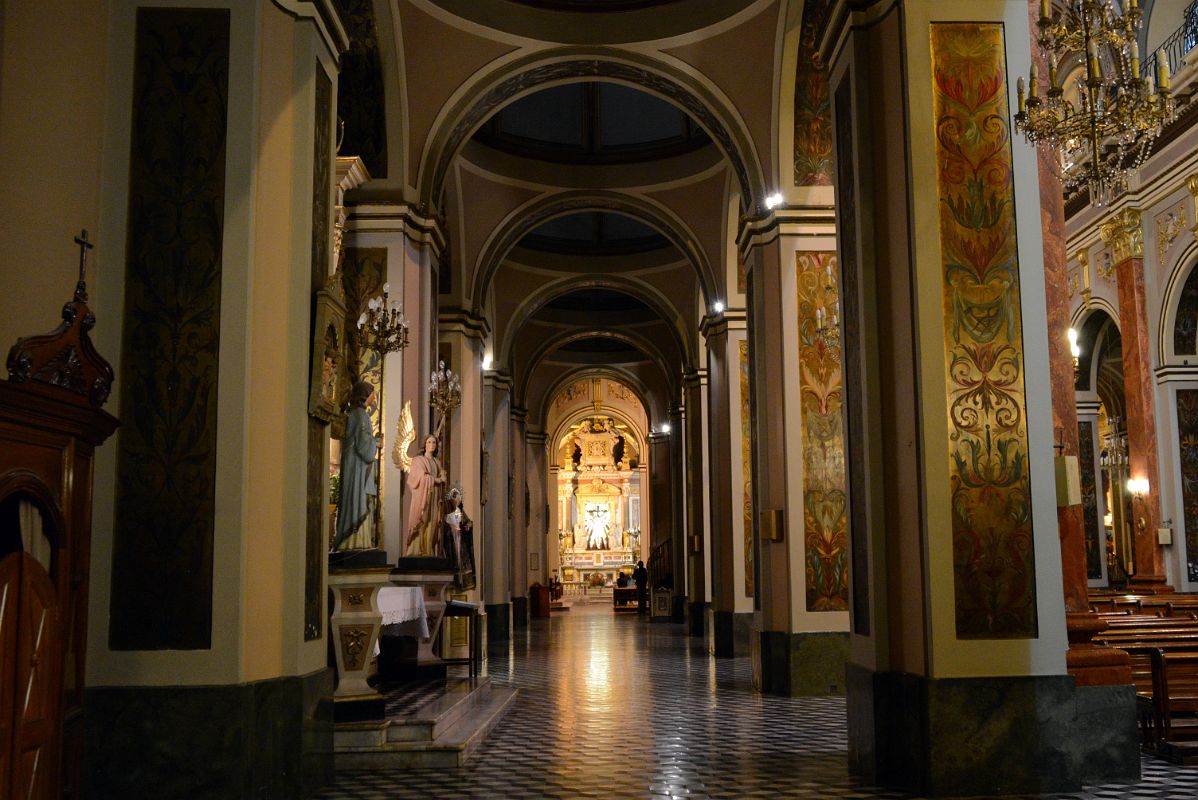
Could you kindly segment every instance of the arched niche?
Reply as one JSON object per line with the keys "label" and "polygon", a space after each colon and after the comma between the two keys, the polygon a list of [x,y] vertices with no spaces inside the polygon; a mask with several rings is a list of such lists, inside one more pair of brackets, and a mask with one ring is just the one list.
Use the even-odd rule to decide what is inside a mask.
{"label": "arched niche", "polygon": [[1198,365],[1198,269],[1198,242],[1192,242],[1180,255],[1165,287],[1158,339],[1158,349],[1163,366],[1181,366]]}
{"label": "arched niche", "polygon": [[61,511],[54,495],[36,474],[23,470],[16,470],[6,474],[0,482],[0,562],[14,553],[25,553],[32,557],[52,579],[57,575],[60,551],[63,545],[64,528]]}

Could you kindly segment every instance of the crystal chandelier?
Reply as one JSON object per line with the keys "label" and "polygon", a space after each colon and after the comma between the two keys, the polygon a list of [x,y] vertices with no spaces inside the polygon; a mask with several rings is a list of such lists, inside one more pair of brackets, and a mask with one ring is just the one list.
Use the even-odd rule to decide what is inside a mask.
{"label": "crystal chandelier", "polygon": [[[1104,206],[1126,189],[1128,177],[1144,162],[1163,126],[1175,116],[1174,100],[1170,92],[1168,59],[1163,50],[1157,52],[1156,73],[1142,78],[1137,36],[1143,15],[1136,0],[1127,0],[1122,16],[1114,12],[1111,3],[1094,0],[1066,0],[1064,11],[1053,10],[1050,0],[1041,0],[1037,42],[1048,58],[1048,90],[1041,94],[1037,66],[1033,58],[1026,88],[1022,76],[1017,83],[1019,110],[1014,120],[1030,143],[1044,143],[1057,151],[1060,162],[1060,178],[1068,194],[1087,188],[1093,205]],[[1072,54],[1085,54],[1086,74],[1077,80],[1075,97],[1059,81],[1058,66]],[[1100,63],[1100,53],[1107,64]]]}

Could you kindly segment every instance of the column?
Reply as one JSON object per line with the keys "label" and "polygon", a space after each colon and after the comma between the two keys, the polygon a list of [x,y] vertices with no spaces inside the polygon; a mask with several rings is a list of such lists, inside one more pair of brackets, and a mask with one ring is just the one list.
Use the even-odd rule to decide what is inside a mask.
{"label": "column", "polygon": [[747,413],[741,404],[742,391],[748,384],[746,315],[743,308],[727,308],[723,313],[705,320],[703,329],[708,353],[708,458],[710,481],[711,566],[714,649],[717,658],[749,655],[753,612],[751,539],[746,535],[746,489],[751,490],[751,464],[747,457],[746,426],[741,424]]}
{"label": "column", "polygon": [[[106,79],[95,109],[103,108],[103,136],[91,141],[102,162],[93,174],[101,195],[98,246],[105,266],[95,273],[96,348],[112,360],[118,380],[108,407],[126,422],[96,458],[90,604],[86,734],[91,760],[106,769],[86,771],[80,795],[115,797],[144,795],[146,786],[170,785],[178,795],[240,796],[251,785],[264,796],[307,797],[332,777],[332,731],[327,718],[335,677],[328,664],[324,482],[310,474],[308,455],[322,468],[325,431],[310,424],[312,296],[331,263],[337,59],[348,42],[323,24],[315,5],[284,11],[272,3],[181,2],[160,9],[122,1],[78,10],[79,19],[99,31]],[[26,8],[5,11],[13,31],[32,30]],[[305,764],[305,770],[263,769],[264,749],[286,764]],[[176,457],[159,466],[162,441],[171,441]],[[169,265],[187,263],[189,280],[178,282]],[[44,17],[35,30],[56,30],[63,21]],[[186,190],[160,176],[189,174]],[[183,719],[219,720],[219,724],[189,725]],[[85,77],[90,65],[69,67]]]}
{"label": "column", "polygon": [[549,578],[557,567],[557,545],[556,528],[546,514],[552,504],[552,493],[547,494],[549,487],[554,486],[547,465],[547,434],[541,431],[527,431],[525,435],[525,456],[526,468],[524,473],[529,497],[529,514],[526,529],[528,555],[530,559],[528,581],[547,585]]}
{"label": "column", "polygon": [[675,622],[684,622],[688,592],[687,539],[689,528],[687,513],[686,449],[685,411],[682,405],[676,404],[670,407],[670,433],[669,450],[671,467],[670,474],[670,504],[672,543],[670,552],[674,581],[672,603],[672,617]]}
{"label": "column", "polygon": [[483,599],[486,606],[488,642],[507,642],[511,636],[512,602],[512,560],[513,554],[508,499],[511,435],[511,377],[498,370],[484,372],[483,410],[484,414],[484,499],[482,537],[483,555],[480,567],[487,577],[484,583]]}
{"label": "column", "polygon": [[707,449],[704,441],[707,419],[707,369],[690,371],[684,378],[684,399],[688,412],[685,416],[685,469],[687,516],[688,524],[686,532],[688,627],[691,636],[702,637],[706,636],[710,593],[709,566],[709,527],[707,523],[708,477]]}
{"label": "column", "polygon": [[528,619],[529,558],[528,521],[526,515],[527,473],[525,429],[527,410],[519,407],[512,407],[510,417],[510,430],[511,434],[509,476],[507,484],[509,497],[509,519],[512,553],[512,581],[511,585],[514,625],[519,628],[526,627]]}
{"label": "column", "polygon": [[1147,494],[1132,494],[1135,571],[1128,589],[1138,593],[1170,593],[1174,590],[1167,582],[1164,551],[1156,538],[1161,519],[1159,496],[1160,489],[1154,397],[1154,384],[1143,258],[1143,238],[1140,211],[1133,208],[1125,208],[1115,213],[1100,229],[1103,240],[1110,249],[1115,266],[1118,295],[1128,439],[1129,477],[1134,480],[1147,480]]}
{"label": "column", "polygon": [[1070,791],[1096,776],[1139,774],[1132,687],[1080,685],[1066,668],[1067,632],[1057,507],[1053,474],[1053,411],[1037,168],[1035,150],[1014,134],[1015,75],[1028,70],[1031,37],[1025,4],[984,0],[952,6],[927,0],[907,0],[846,13],[825,36],[834,126],[837,248],[842,278],[843,353],[851,550],[850,659],[847,671],[850,767],[866,779],[932,796]]}
{"label": "column", "polygon": [[848,477],[845,469],[844,386],[841,350],[840,264],[837,258],[834,219],[825,207],[813,204],[829,187],[802,187],[795,193],[797,204],[773,211],[778,225],[766,234],[749,240],[756,244],[752,275],[755,305],[753,344],[760,343],[754,356],[754,399],[761,398],[757,406],[755,442],[769,444],[760,448],[755,475],[763,511],[778,509],[780,528],[771,541],[763,518],[760,539],[760,621],[754,671],[764,692],[794,696],[844,694],[849,644],[849,596]]}
{"label": "column", "polygon": [[[669,581],[676,587],[682,580],[676,573],[673,552],[678,532],[674,528],[674,513],[673,480],[674,468],[671,437],[675,434],[658,430],[649,435],[649,493],[651,500],[651,527],[650,548],[642,557],[649,571],[650,594],[660,581]],[[654,557],[663,554],[664,558]]]}

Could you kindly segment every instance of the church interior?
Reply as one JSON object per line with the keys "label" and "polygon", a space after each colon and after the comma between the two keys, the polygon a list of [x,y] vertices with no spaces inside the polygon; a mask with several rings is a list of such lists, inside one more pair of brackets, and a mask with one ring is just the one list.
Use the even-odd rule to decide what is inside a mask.
{"label": "church interior", "polygon": [[380,0],[0,0],[0,173],[13,191],[0,202],[0,340],[7,354],[0,400],[0,798],[785,797],[1198,797],[1198,0]]}

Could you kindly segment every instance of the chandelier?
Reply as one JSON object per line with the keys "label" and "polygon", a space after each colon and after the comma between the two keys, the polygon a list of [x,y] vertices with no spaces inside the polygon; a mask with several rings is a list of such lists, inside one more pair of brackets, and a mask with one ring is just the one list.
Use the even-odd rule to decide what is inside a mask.
{"label": "chandelier", "polygon": [[[1019,109],[1014,122],[1030,143],[1043,143],[1057,151],[1060,165],[1059,176],[1067,193],[1088,189],[1092,204],[1103,207],[1126,189],[1128,177],[1145,161],[1163,126],[1174,118],[1176,108],[1170,90],[1168,59],[1163,49],[1157,52],[1155,75],[1142,76],[1137,36],[1143,16],[1137,0],[1126,0],[1124,15],[1116,14],[1109,0],[1066,0],[1064,10],[1053,10],[1050,0],[1041,0],[1037,42],[1048,58],[1048,91],[1041,93],[1036,60],[1032,60],[1026,90],[1022,76],[1017,83]],[[1061,85],[1057,67],[1073,54],[1084,54],[1086,69],[1071,92]]]}

